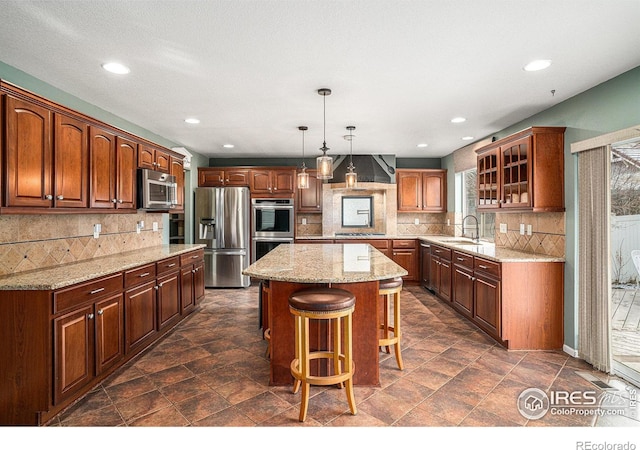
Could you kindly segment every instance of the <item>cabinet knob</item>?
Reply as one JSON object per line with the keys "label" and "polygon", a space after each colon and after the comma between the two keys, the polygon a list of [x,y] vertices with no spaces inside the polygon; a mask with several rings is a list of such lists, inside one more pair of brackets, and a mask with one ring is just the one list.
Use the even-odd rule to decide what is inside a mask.
{"label": "cabinet knob", "polygon": [[103,312],[105,312],[101,309],[100,308],[97,312],[97,313],[99,316],[103,315]]}
{"label": "cabinet knob", "polygon": [[157,284],[154,288],[155,290],[159,290],[159,286]]}
{"label": "cabinet knob", "polygon": [[64,196],[62,195],[58,195],[56,198],[59,200],[63,200],[64,198]]}
{"label": "cabinet knob", "polygon": [[54,197],[50,194],[46,195],[43,197],[47,200],[52,200],[53,198]]}
{"label": "cabinet knob", "polygon": [[111,202],[115,204],[117,201],[118,200],[114,198],[110,201],[113,201]]}
{"label": "cabinet knob", "polygon": [[122,204],[123,202],[122,198],[121,200],[120,198],[118,201],[119,204]]}
{"label": "cabinet knob", "polygon": [[197,270],[196,269],[192,269],[191,272],[195,274]]}
{"label": "cabinet knob", "polygon": [[91,320],[92,319],[94,318],[94,314],[92,313],[91,313],[87,315],[87,318]]}

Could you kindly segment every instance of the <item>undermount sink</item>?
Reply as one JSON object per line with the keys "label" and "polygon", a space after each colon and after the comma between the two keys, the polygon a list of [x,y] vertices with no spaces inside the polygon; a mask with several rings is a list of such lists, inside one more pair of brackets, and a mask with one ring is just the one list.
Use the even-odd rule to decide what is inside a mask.
{"label": "undermount sink", "polygon": [[442,242],[444,243],[460,245],[483,245],[479,242],[475,242],[469,239],[443,239]]}

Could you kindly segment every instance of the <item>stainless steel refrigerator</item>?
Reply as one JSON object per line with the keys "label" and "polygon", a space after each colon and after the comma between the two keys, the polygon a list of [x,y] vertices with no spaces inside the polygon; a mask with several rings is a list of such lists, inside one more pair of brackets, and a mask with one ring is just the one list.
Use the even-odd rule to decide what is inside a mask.
{"label": "stainless steel refrigerator", "polygon": [[200,187],[195,189],[195,243],[205,244],[205,287],[246,287],[250,285],[250,278],[241,273],[249,265],[250,251],[250,196],[248,187]]}

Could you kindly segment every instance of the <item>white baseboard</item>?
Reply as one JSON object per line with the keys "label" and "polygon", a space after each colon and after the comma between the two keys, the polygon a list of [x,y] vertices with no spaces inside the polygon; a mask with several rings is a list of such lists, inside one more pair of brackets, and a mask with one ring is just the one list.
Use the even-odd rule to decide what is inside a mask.
{"label": "white baseboard", "polygon": [[567,345],[563,345],[563,351],[573,357],[576,358],[578,357],[578,351],[572,348]]}

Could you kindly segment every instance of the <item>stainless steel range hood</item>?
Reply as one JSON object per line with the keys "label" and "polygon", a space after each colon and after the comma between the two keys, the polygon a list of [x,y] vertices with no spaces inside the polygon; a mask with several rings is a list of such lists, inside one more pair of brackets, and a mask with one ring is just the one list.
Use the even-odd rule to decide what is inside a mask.
{"label": "stainless steel range hood", "polygon": [[[384,155],[353,155],[353,165],[357,174],[358,182],[375,182],[392,184],[396,182],[395,176],[396,168],[395,169],[396,160],[395,155],[386,154]],[[334,157],[334,167],[333,178],[328,181],[331,183],[345,183],[345,175],[348,171],[347,167],[349,164],[350,159],[349,155],[339,155]]]}

